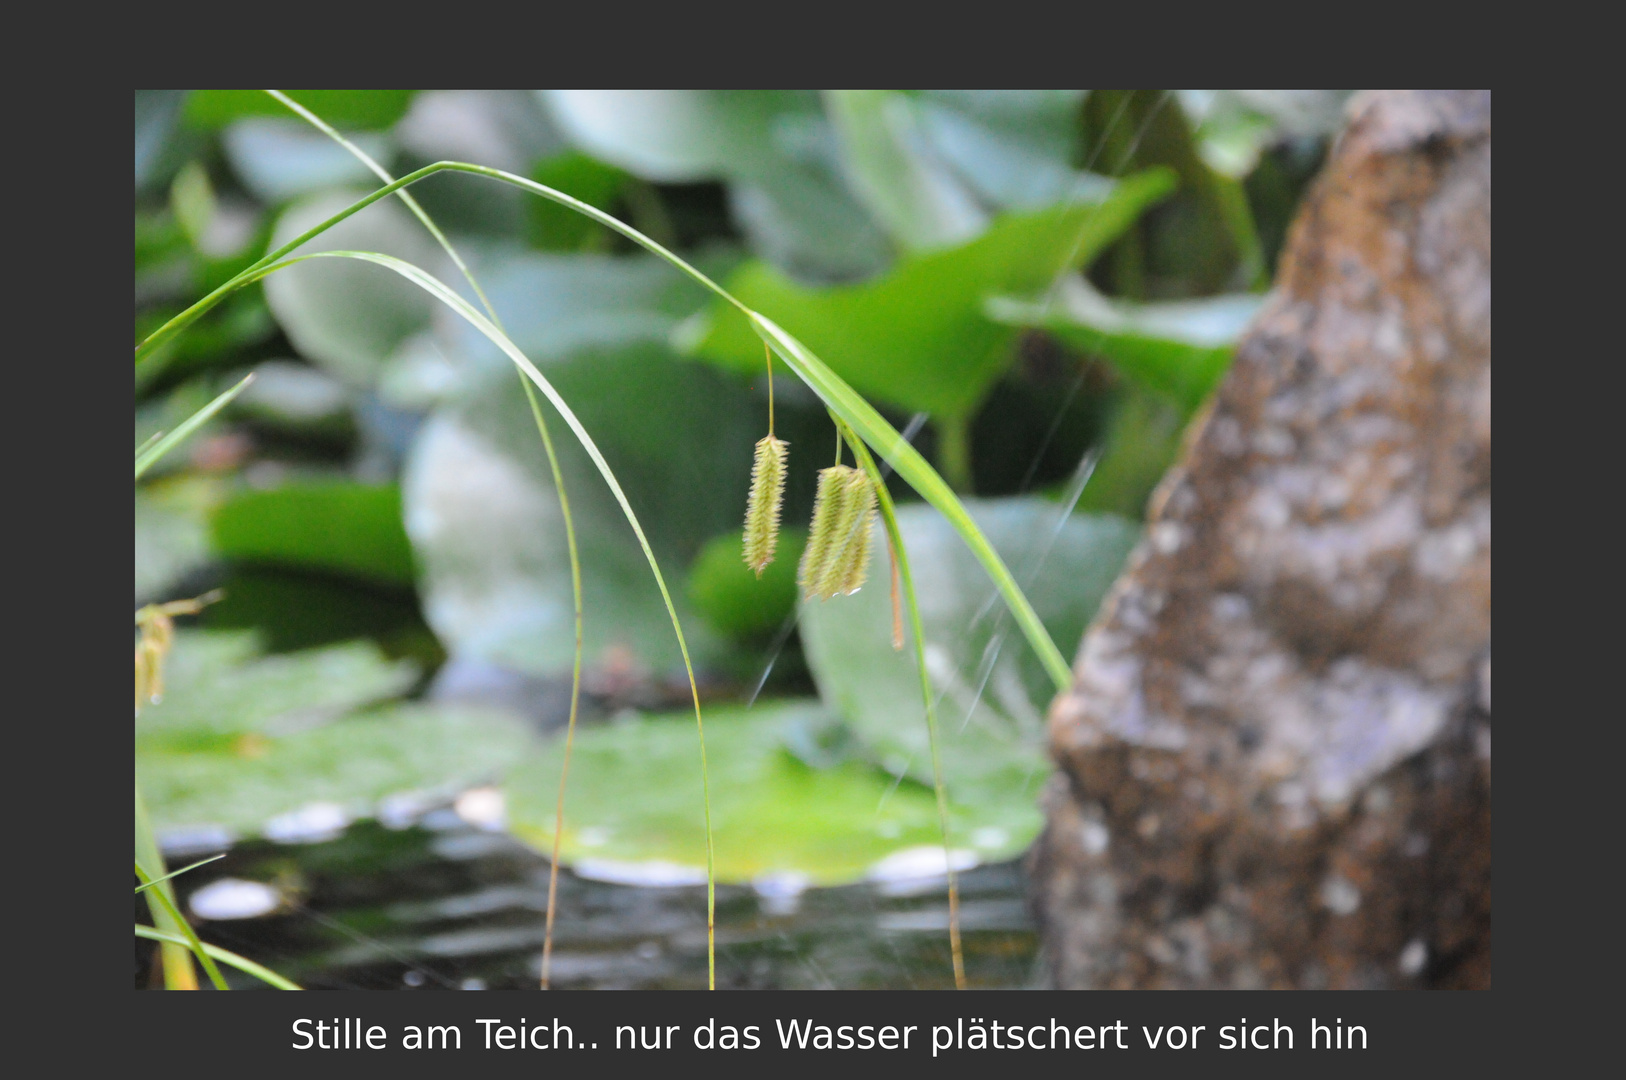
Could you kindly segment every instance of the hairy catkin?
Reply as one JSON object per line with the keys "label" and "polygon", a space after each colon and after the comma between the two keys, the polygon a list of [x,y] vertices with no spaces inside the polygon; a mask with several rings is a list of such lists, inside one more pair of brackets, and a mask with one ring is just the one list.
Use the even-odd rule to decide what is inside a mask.
{"label": "hairy catkin", "polygon": [[875,507],[875,494],[867,476],[862,471],[843,465],[837,465],[820,471],[812,525],[798,577],[804,599],[828,599],[838,594],[855,592],[862,585],[867,570],[870,526]]}
{"label": "hairy catkin", "polygon": [[760,577],[764,569],[772,560],[776,548],[785,480],[788,443],[769,434],[757,443],[743,536],[743,555],[745,563]]}
{"label": "hairy catkin", "polygon": [[846,466],[837,465],[819,471],[818,481],[810,530],[798,571],[798,583],[804,599],[819,597],[818,586],[823,574],[834,533],[834,524],[844,498]]}
{"label": "hairy catkin", "polygon": [[870,537],[877,496],[867,474],[855,469],[848,480],[849,502],[847,509],[848,523],[842,530],[843,548],[835,566],[834,588],[830,592],[849,595],[858,591],[866,579],[870,556]]}

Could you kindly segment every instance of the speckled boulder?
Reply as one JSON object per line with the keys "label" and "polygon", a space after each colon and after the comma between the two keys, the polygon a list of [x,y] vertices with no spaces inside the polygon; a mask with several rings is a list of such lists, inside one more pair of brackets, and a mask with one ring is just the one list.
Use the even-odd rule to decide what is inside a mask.
{"label": "speckled boulder", "polygon": [[1080,647],[1073,688],[1050,712],[1051,747],[1060,768],[1045,796],[1048,824],[1030,864],[1050,975],[1056,987],[1488,987],[1490,983],[1490,402],[1490,92],[1372,92],[1351,101],[1349,125],[1308,197],[1284,250],[1277,292],[1240,347],[1234,367],[1153,500],[1145,536]]}

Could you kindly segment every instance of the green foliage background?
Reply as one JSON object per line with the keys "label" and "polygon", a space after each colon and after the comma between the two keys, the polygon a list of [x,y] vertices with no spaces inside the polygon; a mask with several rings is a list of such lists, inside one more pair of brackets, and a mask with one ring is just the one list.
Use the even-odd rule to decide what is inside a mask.
{"label": "green foliage background", "polygon": [[[617,216],[684,256],[808,345],[918,444],[963,497],[1069,656],[1132,543],[1147,499],[1266,291],[1286,224],[1338,121],[1341,92],[1068,91],[290,91],[398,175],[438,159],[468,160],[530,176]],[[180,631],[168,699],[137,720],[137,765],[159,832],[213,825],[252,836],[316,804],[361,817],[388,795],[503,783],[513,830],[546,850],[573,639],[569,567],[551,476],[508,358],[421,293],[374,266],[316,259],[243,290],[136,366],[136,444],[173,426],[251,370],[256,382],[193,439],[136,488],[137,605],[223,588],[226,597]],[[768,388],[760,338],[673,268],[582,217],[476,177],[442,173],[413,192],[466,256],[512,338],[560,390],[603,448],[670,579],[716,721],[719,874],[729,881],[784,874],[820,884],[858,879],[932,839],[920,699],[907,653],[893,654],[885,558],[858,596],[798,605],[792,572],[817,470],[834,459],[834,430],[813,395],[776,364],[775,431],[792,445],[781,560],[758,580],[735,557],[754,442],[768,430]],[[559,445],[583,553],[589,718],[566,807],[565,860],[636,881],[639,866],[694,867],[700,817],[698,769],[682,765],[687,727],[663,718],[687,696],[677,649],[640,550],[584,452]],[[377,182],[341,148],[259,91],[138,91],[136,98],[136,338]],[[893,491],[921,595],[930,675],[946,719],[953,846],[974,862],[1019,854],[1035,834],[1048,683],[954,532],[900,483]],[[467,289],[404,206],[385,200],[307,245],[386,252]]]}

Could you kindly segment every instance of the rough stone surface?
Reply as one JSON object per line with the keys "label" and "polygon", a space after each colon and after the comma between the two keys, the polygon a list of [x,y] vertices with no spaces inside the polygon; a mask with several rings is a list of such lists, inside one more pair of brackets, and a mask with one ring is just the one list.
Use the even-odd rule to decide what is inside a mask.
{"label": "rough stone surface", "polygon": [[1380,92],[1351,101],[1350,123],[1307,199],[1284,252],[1277,293],[1241,346],[1233,369],[1153,500],[1145,536],[1080,647],[1073,688],[1050,711],[1051,748],[1061,767],[1046,794],[1048,822],[1030,867],[1051,976],[1057,987],[1488,987],[1490,983],[1490,92]]}

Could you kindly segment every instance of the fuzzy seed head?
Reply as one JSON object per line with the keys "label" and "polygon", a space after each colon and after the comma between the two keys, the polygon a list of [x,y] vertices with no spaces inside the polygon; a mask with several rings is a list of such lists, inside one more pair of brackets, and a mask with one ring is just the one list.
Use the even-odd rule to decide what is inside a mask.
{"label": "fuzzy seed head", "polygon": [[821,471],[812,527],[798,576],[804,599],[828,599],[838,594],[854,592],[862,585],[868,565],[870,528],[875,506],[875,493],[866,474],[849,466],[838,465]]}
{"label": "fuzzy seed head", "polygon": [[839,582],[835,590],[845,595],[856,593],[866,580],[870,556],[870,538],[876,505],[876,494],[868,475],[856,469],[850,481],[853,523],[845,536],[846,542],[839,565]]}
{"label": "fuzzy seed head", "polygon": [[810,530],[798,571],[798,583],[804,599],[812,599],[819,595],[818,588],[831,546],[835,523],[843,497],[845,467],[839,465],[820,470]]}
{"label": "fuzzy seed head", "polygon": [[788,443],[769,434],[756,444],[754,462],[743,536],[743,555],[745,563],[760,577],[765,567],[771,563],[776,548],[785,480]]}

